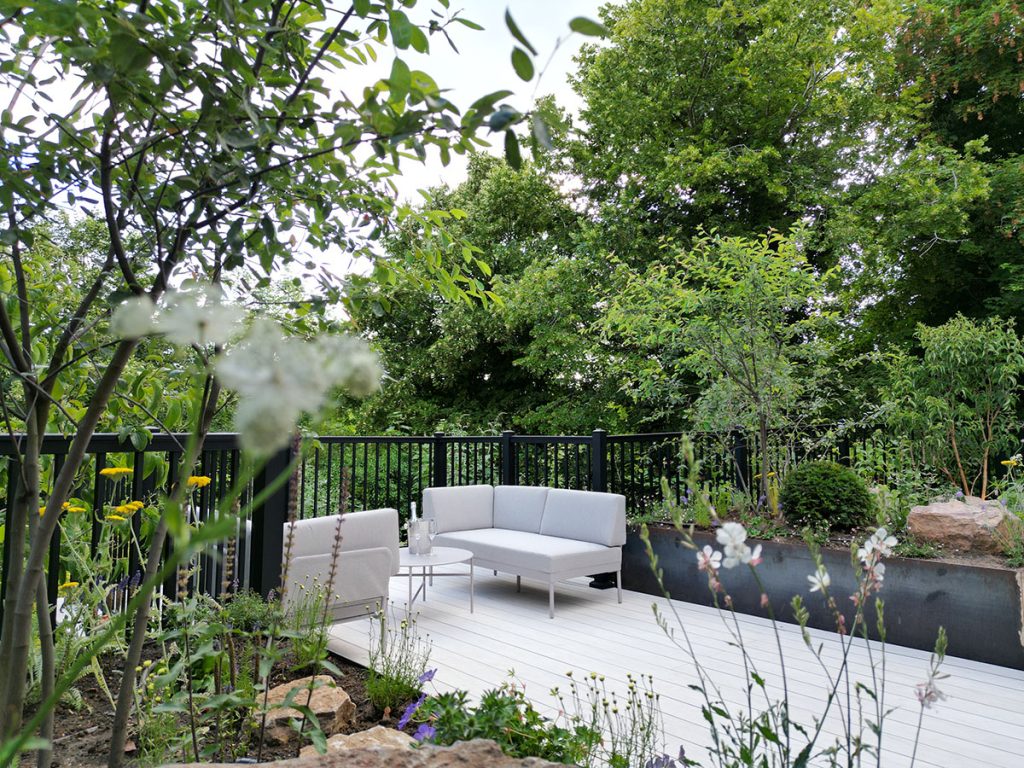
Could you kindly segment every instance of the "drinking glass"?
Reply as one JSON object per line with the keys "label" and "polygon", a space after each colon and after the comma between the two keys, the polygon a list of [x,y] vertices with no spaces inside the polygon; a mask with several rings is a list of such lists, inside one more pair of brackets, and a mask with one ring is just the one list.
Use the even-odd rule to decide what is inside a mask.
{"label": "drinking glass", "polygon": [[435,538],[438,533],[438,527],[436,519],[428,519],[428,537],[430,542],[431,554],[433,550],[433,542]]}

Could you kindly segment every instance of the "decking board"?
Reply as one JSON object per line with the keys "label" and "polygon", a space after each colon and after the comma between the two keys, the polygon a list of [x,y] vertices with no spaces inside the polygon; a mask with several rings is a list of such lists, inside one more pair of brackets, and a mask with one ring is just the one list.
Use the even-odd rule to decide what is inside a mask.
{"label": "decking board", "polygon": [[[439,668],[435,681],[439,690],[466,689],[475,697],[501,683],[511,668],[541,712],[555,717],[559,704],[549,691],[555,686],[568,690],[567,670],[579,680],[591,671],[605,675],[609,691],[625,692],[627,674],[652,674],[664,715],[667,753],[674,754],[682,743],[691,757],[699,756],[711,739],[700,711],[701,695],[686,686],[697,679],[693,665],[656,625],[650,604],[668,605],[665,600],[625,590],[621,606],[615,602],[615,590],[592,591],[582,579],[557,585],[555,620],[547,618],[547,587],[523,582],[523,591],[517,594],[513,577],[476,569],[476,613],[469,613],[467,578],[437,578],[425,602],[414,605],[419,628],[433,643],[431,666]],[[924,768],[951,768],[971,764],[1017,768],[1024,753],[1024,672],[950,657],[943,670],[952,675],[938,685],[949,698],[925,713],[916,763]],[[930,654],[914,649],[886,646],[886,707],[895,709],[884,722],[883,768],[909,765],[919,710],[913,686],[925,679]],[[714,609],[673,600],[698,651],[698,657],[730,707],[744,706],[746,696],[740,652],[729,645],[727,629]],[[825,699],[825,675],[805,644],[797,626],[779,623],[794,720],[809,725]],[[738,621],[750,658],[766,680],[772,697],[781,696],[781,677],[775,637],[768,619],[739,615]],[[356,621],[332,627],[331,650],[358,663],[367,663],[368,622]],[[863,641],[857,640],[848,658],[853,679],[870,683],[870,661]],[[833,671],[839,664],[841,639],[837,634],[810,630],[815,645],[820,643]],[[406,577],[391,581],[393,619],[405,618]],[[838,711],[834,708],[823,730],[834,738],[843,732]],[[881,646],[870,645],[877,661]]]}

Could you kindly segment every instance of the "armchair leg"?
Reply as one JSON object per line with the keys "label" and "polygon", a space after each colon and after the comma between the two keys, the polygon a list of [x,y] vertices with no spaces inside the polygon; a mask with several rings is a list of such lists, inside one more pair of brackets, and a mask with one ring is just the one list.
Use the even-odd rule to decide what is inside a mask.
{"label": "armchair leg", "polygon": [[516,578],[517,588],[517,592],[521,592],[521,576],[517,574]]}
{"label": "armchair leg", "polygon": [[618,603],[621,604],[622,602],[622,585],[621,569],[616,572],[616,580]]}
{"label": "armchair leg", "polygon": [[553,580],[549,580],[549,618],[554,619],[554,584]]}

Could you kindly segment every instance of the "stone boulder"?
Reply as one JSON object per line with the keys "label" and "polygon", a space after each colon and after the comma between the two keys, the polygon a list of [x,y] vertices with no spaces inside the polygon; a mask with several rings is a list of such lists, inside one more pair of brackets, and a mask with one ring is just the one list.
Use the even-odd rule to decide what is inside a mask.
{"label": "stone boulder", "polygon": [[[389,749],[408,749],[417,742],[410,736],[402,731],[379,725],[366,730],[350,734],[337,734],[327,739],[327,753],[339,752],[349,750],[373,747]],[[314,756],[318,754],[316,748],[311,745],[300,750],[300,757]]]}
{"label": "stone boulder", "polygon": [[[362,748],[335,753],[262,763],[263,768],[565,768],[562,765],[537,758],[512,758],[503,754],[495,742],[485,740],[474,740],[447,747],[425,746],[421,748],[401,750],[376,747]],[[202,763],[190,763],[183,766],[176,764],[167,764],[163,768],[215,768],[214,764]],[[225,764],[217,764],[216,768],[225,768]]]}
{"label": "stone boulder", "polygon": [[998,501],[985,501],[975,497],[967,497],[964,501],[954,500],[913,507],[908,518],[908,530],[918,540],[932,543],[951,551],[996,554],[1001,553],[1000,540],[1008,534],[1010,523],[1010,515]]}
{"label": "stone boulder", "polygon": [[[323,732],[330,736],[353,722],[356,708],[349,695],[343,688],[338,687],[329,675],[317,675],[309,706],[315,715]],[[286,743],[297,735],[288,722],[293,718],[301,721],[303,714],[292,707],[277,707],[269,710],[267,722],[267,738],[270,743]],[[307,677],[283,684],[271,689],[268,695],[268,706],[284,703],[292,689],[300,689],[292,699],[293,703],[305,705],[308,694],[307,689],[315,678]]]}

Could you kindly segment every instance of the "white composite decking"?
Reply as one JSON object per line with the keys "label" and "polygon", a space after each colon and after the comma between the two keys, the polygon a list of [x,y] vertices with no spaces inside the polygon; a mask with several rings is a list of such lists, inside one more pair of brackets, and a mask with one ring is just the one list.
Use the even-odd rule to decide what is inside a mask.
{"label": "white composite decking", "polygon": [[[623,591],[623,605],[616,604],[614,590],[597,591],[580,579],[556,585],[556,618],[548,619],[546,585],[524,581],[522,593],[516,593],[514,577],[477,568],[475,613],[469,611],[468,578],[437,578],[426,603],[415,602],[419,631],[432,641],[431,666],[438,670],[433,684],[437,690],[465,689],[474,697],[502,682],[511,669],[542,713],[556,717],[558,704],[550,692],[555,685],[566,691],[570,669],[578,679],[593,671],[606,676],[608,689],[625,693],[627,673],[653,675],[664,716],[666,752],[675,755],[682,743],[690,756],[711,765],[703,751],[712,739],[700,711],[701,695],[687,687],[697,681],[693,664],[656,625],[651,606],[656,601],[664,611],[667,602],[641,593]],[[938,685],[948,698],[925,712],[915,765],[932,768],[988,767],[1019,768],[1024,764],[1024,672],[947,656],[943,670],[950,675]],[[885,703],[892,711],[885,721],[881,765],[886,768],[908,767],[920,710],[913,687],[927,677],[928,652],[887,645]],[[673,600],[704,667],[731,707],[738,708],[745,700],[742,662],[716,610]],[[798,626],[780,624],[793,719],[810,727],[825,700],[827,682],[823,671],[802,640]],[[774,698],[781,695],[778,651],[770,623],[760,617],[738,616],[745,646]],[[365,666],[370,624],[361,620],[333,626],[330,650]],[[869,651],[857,640],[850,658],[853,679],[871,685]],[[392,621],[404,619],[407,581],[403,575],[391,580]],[[834,634],[811,630],[815,641],[833,661],[839,658],[839,638]],[[834,737],[843,731],[839,712],[835,709],[825,728]],[[879,646],[872,644],[871,657],[880,660]]]}

